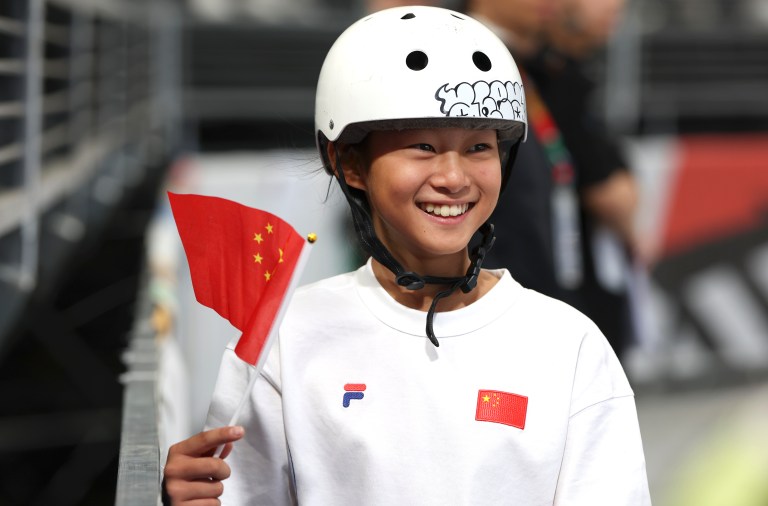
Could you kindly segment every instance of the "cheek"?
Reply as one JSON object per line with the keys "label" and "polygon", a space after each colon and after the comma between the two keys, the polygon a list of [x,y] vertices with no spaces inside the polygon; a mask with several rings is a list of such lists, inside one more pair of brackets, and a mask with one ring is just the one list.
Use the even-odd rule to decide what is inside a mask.
{"label": "cheek", "polygon": [[374,206],[379,208],[386,207],[392,208],[396,210],[399,209],[413,198],[415,193],[411,182],[405,177],[400,177],[397,173],[391,172],[385,176],[378,174],[372,174],[368,179],[368,193],[369,199]]}
{"label": "cheek", "polygon": [[401,201],[405,199],[411,199],[424,181],[424,176],[417,170],[413,170],[405,161],[380,158],[371,165],[367,176],[367,180],[369,192],[377,194],[374,198],[379,200],[384,199],[392,201]]}
{"label": "cheek", "polygon": [[489,196],[497,197],[500,192],[501,188],[502,172],[500,164],[490,164],[479,172],[478,183]]}

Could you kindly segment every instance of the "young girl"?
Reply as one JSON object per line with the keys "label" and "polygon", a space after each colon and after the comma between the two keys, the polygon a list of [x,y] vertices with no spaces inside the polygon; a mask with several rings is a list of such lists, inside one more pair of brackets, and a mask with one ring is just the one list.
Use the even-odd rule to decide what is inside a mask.
{"label": "young girl", "polygon": [[[270,355],[241,418],[243,427],[225,427],[249,381],[250,366],[238,359],[231,348],[226,350],[208,420],[211,429],[171,447],[164,475],[166,498],[174,504],[223,504],[422,505],[475,504],[557,505],[650,505],[643,453],[632,391],[616,357],[595,324],[569,306],[522,287],[504,270],[482,270],[483,255],[493,244],[494,231],[487,221],[499,198],[526,126],[525,105],[519,72],[503,43],[481,24],[464,15],[433,7],[403,7],[377,12],[348,27],[331,49],[322,68],[317,90],[316,127],[321,157],[348,199],[361,243],[371,258],[361,269],[301,288],[295,294]],[[210,456],[223,443],[225,460]]]}

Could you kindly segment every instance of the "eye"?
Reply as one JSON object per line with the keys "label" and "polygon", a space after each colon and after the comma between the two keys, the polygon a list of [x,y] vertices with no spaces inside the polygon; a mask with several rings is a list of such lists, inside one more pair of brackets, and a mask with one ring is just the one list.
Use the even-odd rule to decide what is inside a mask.
{"label": "eye", "polygon": [[419,143],[409,146],[412,148],[417,149],[421,151],[435,152],[435,148],[431,145],[426,143]]}
{"label": "eye", "polygon": [[493,148],[490,144],[484,143],[480,143],[472,146],[469,150],[470,153],[475,153],[482,152],[493,149]]}

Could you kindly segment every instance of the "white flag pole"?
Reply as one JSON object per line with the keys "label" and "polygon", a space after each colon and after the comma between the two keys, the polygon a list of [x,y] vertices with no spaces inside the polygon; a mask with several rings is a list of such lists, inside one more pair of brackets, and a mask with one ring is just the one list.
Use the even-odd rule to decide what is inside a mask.
{"label": "white flag pole", "polygon": [[[294,292],[297,287],[316,238],[315,234],[309,234],[306,241],[303,246],[284,296],[261,351],[256,364],[252,366],[248,385],[244,391],[236,409],[227,426],[237,425],[241,413],[248,399],[256,380],[260,374],[275,338],[279,331],[280,325]],[[219,457],[224,449],[224,445],[220,445],[216,450],[213,457]]]}

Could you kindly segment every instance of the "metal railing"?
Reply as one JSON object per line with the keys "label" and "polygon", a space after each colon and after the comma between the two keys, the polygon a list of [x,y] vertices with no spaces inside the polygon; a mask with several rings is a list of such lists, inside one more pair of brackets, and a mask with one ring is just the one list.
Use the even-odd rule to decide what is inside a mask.
{"label": "metal railing", "polygon": [[[15,300],[33,292],[40,282],[40,255],[41,233],[68,234],[76,241],[105,207],[110,208],[123,189],[140,178],[142,169],[178,142],[180,59],[173,1],[7,0],[0,11],[0,289],[4,297]],[[10,303],[0,310],[0,337],[5,323],[13,317],[8,314]],[[68,223],[66,231],[55,224]]]}
{"label": "metal railing", "polygon": [[768,85],[768,20],[756,15],[761,0],[710,0],[706,1],[678,0],[629,0],[621,24],[606,51],[604,90],[604,115],[613,129],[626,134],[676,133],[685,129],[685,125],[724,131],[743,125],[764,129],[768,124],[768,96],[764,91]]}
{"label": "metal railing", "polygon": [[146,289],[140,292],[145,295],[139,300],[136,320],[137,324],[131,337],[129,346],[122,357],[129,369],[120,377],[124,387],[122,424],[116,500],[116,506],[139,506],[156,504],[160,495],[160,454],[158,432],[157,386],[158,380],[158,354],[155,331],[150,325],[151,304]]}
{"label": "metal railing", "polygon": [[[123,197],[145,180],[149,170],[157,170],[170,162],[181,141],[181,63],[180,48],[181,2],[177,0],[3,0],[0,4],[0,301],[0,344],[29,297],[53,283],[56,268],[87,239],[96,237],[111,211],[117,209]],[[123,376],[124,404],[116,503],[123,506],[152,504],[157,496],[159,468],[154,376],[151,357],[155,347],[150,334],[136,329],[125,357],[128,370]],[[148,321],[148,315],[140,315],[137,321]]]}

